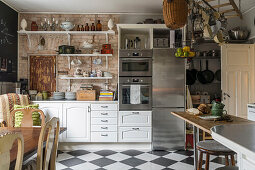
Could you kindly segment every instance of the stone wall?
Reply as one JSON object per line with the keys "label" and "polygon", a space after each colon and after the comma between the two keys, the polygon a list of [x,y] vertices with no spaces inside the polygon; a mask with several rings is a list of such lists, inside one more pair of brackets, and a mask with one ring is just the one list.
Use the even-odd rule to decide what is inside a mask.
{"label": "stone wall", "polygon": [[[43,49],[39,49],[38,46],[41,35],[31,35],[30,38],[31,42],[29,46],[28,37],[25,35],[19,35],[19,55],[18,62],[19,60],[18,75],[19,79],[22,78],[29,78],[29,56],[34,54],[41,55],[55,54],[58,49],[58,46],[67,44],[67,35],[43,35],[46,41],[46,43]],[[19,19],[20,20],[24,18],[27,20],[28,25],[27,30],[31,30],[31,22],[35,20],[38,25],[45,20],[43,18],[51,19],[53,18],[61,23],[63,21],[68,20],[72,22],[77,25],[85,25],[86,22],[90,25],[98,20],[100,20],[103,26],[103,30],[108,30],[107,23],[111,17],[115,24],[119,23],[119,15],[81,15],[76,14],[72,15],[70,14],[66,15],[50,14],[20,14]],[[92,65],[93,70],[97,70],[106,71],[112,73],[113,79],[109,81],[109,88],[112,90],[116,90],[118,78],[118,35],[116,25],[113,30],[117,33],[114,35],[109,35],[109,42],[112,46],[114,53],[113,57],[108,57],[109,66],[107,71],[105,65],[105,57],[100,57],[103,61],[102,65]],[[101,46],[105,43],[105,35],[71,35],[71,45],[81,48],[82,44],[85,40],[90,42],[94,44],[94,48],[101,50]],[[79,89],[82,82],[83,83],[93,84],[99,87],[96,88],[102,88],[106,82],[105,80],[71,80],[71,91],[75,91]],[[57,56],[57,68],[59,72],[68,71],[69,76],[73,74],[75,70],[75,67],[68,68],[68,61],[67,57],[63,57]],[[82,62],[81,69],[85,71],[91,71],[91,57],[78,57]],[[57,87],[58,91],[67,91],[69,88],[69,84],[68,80],[61,80],[57,79]],[[92,57],[92,60],[96,58],[98,57]],[[76,58],[72,57],[71,56],[71,60]],[[56,29],[60,31],[60,28]]]}

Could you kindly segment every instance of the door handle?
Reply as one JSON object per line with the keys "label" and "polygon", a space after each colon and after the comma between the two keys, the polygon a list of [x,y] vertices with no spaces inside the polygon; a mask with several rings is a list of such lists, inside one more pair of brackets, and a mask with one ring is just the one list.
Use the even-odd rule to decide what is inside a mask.
{"label": "door handle", "polygon": [[134,130],[139,130],[139,128],[131,128]]}
{"label": "door handle", "polygon": [[101,113],[101,115],[108,115],[108,113]]}
{"label": "door handle", "polygon": [[230,99],[230,95],[224,92],[223,95],[229,97]]}
{"label": "door handle", "polygon": [[101,122],[105,122],[105,123],[109,121],[107,120],[101,120]]}

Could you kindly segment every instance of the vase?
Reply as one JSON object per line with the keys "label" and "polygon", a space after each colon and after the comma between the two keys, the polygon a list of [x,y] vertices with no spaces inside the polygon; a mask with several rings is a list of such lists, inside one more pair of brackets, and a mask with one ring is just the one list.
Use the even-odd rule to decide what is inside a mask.
{"label": "vase", "polygon": [[111,18],[108,22],[108,27],[111,31],[113,29],[114,25],[113,20]]}
{"label": "vase", "polygon": [[21,22],[20,27],[21,25],[22,31],[27,31],[25,30],[27,27],[27,21],[24,19],[22,19]]}

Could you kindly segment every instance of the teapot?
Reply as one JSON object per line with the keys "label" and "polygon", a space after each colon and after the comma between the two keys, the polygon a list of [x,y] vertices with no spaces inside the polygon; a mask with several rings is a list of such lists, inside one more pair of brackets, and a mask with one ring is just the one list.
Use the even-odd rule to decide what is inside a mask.
{"label": "teapot", "polygon": [[66,31],[68,31],[72,30],[75,26],[72,22],[68,21],[65,21],[61,23],[60,26],[60,27]]}

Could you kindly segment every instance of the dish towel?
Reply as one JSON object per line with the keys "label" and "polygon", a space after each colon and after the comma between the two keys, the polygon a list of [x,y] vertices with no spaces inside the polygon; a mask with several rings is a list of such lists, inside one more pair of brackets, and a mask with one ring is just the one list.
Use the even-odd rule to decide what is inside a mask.
{"label": "dish towel", "polygon": [[141,92],[140,93],[141,86],[139,85],[131,85],[130,90],[130,103],[133,104],[141,104],[141,98],[140,100]]}
{"label": "dish towel", "polygon": [[193,108],[193,105],[191,95],[189,89],[188,85],[187,87],[186,85],[186,89],[187,95],[186,93],[187,98],[186,96],[186,101],[187,103],[186,102],[187,108],[188,109]]}

